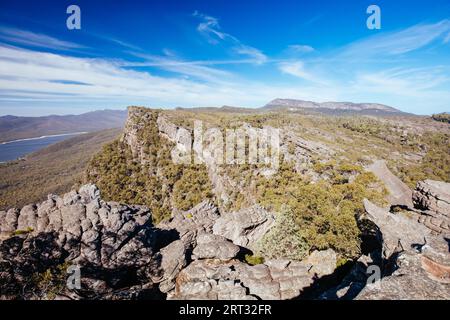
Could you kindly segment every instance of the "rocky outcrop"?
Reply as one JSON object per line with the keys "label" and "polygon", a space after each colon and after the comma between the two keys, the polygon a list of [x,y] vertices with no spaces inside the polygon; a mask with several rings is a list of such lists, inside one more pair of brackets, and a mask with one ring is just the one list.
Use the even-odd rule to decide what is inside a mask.
{"label": "rocky outcrop", "polygon": [[205,260],[197,260],[181,271],[178,277],[175,290],[167,298],[172,299],[269,299],[273,300],[286,299],[291,299],[299,296],[302,290],[313,283],[317,275],[311,271],[311,266],[302,262],[298,262],[286,260],[272,260],[262,264],[251,266],[236,260],[232,260],[225,263],[215,259],[207,259]]}
{"label": "rocky outcrop", "polygon": [[163,277],[159,285],[160,292],[166,293],[174,289],[175,285],[175,281],[178,274],[187,264],[186,253],[186,247],[182,240],[177,240],[164,247],[160,252],[162,257],[161,262],[161,268],[163,271]]}
{"label": "rocky outcrop", "polygon": [[435,234],[450,234],[450,183],[440,182],[442,181],[426,180],[424,181],[419,181],[413,193],[413,198],[412,198],[415,208],[420,210],[419,222],[423,223],[428,228]]}
{"label": "rocky outcrop", "polygon": [[315,250],[305,260],[306,264],[311,266],[308,272],[315,274],[320,277],[323,276],[328,275],[333,273],[336,267],[337,259],[337,254],[331,248],[326,250],[319,251]]}
{"label": "rocky outcrop", "polygon": [[[56,232],[59,236],[55,240],[57,245],[71,253],[74,264],[81,261],[110,268],[127,263],[129,252],[136,250],[135,259],[139,258],[139,253],[143,256],[152,256],[151,250],[147,251],[139,246],[144,247],[144,244],[138,244],[139,235],[149,231],[152,224],[151,214],[145,207],[133,206],[124,206],[117,203],[106,203],[99,198],[99,190],[93,185],[84,185],[78,192],[73,191],[61,197],[50,195],[48,200],[36,205],[30,205],[23,207],[20,211],[10,210],[6,213],[5,223],[1,223],[1,231],[16,234],[26,233],[33,236],[43,232],[47,233]],[[148,258],[143,258],[142,265],[148,263]]]}
{"label": "rocky outcrop", "polygon": [[418,223],[414,220],[400,214],[393,214],[377,206],[366,199],[364,199],[364,205],[368,218],[375,223],[380,230],[381,231],[383,248],[383,254],[385,258],[389,258],[394,252],[405,250],[410,250],[415,245],[423,244],[425,240],[424,239],[432,233],[424,226]]}
{"label": "rocky outcrop", "polygon": [[389,170],[384,160],[379,160],[368,166],[367,170],[373,173],[379,180],[383,182],[387,189],[389,193],[388,200],[391,205],[398,205],[412,208],[412,192],[406,184],[405,184]]}
{"label": "rocky outcrop", "polygon": [[355,299],[362,300],[410,300],[441,299],[446,300],[450,299],[450,265],[442,265],[435,262],[423,254],[404,252],[398,256],[396,260],[397,268],[392,274],[383,278],[379,281],[372,283],[366,285]]}
{"label": "rocky outcrop", "polygon": [[[19,286],[23,284],[25,274],[28,278],[34,273],[39,273],[63,263],[80,266],[93,278],[101,274],[101,278],[110,284],[103,287],[106,291],[115,286],[111,283],[119,282],[124,273],[137,282],[143,281],[152,283],[153,278],[158,278],[157,256],[153,243],[158,236],[153,228],[151,214],[147,208],[138,206],[127,206],[112,202],[106,202],[100,199],[98,189],[93,185],[84,185],[77,191],[70,192],[61,197],[50,195],[47,200],[39,204],[26,206],[19,211],[13,210],[0,213],[7,219],[0,221],[0,228],[3,233],[10,233],[8,238],[0,243],[0,262],[5,269],[11,271],[2,274],[1,282]],[[40,260],[37,264],[36,259]]]}
{"label": "rocky outcrop", "polygon": [[[0,243],[0,285],[3,299],[20,298],[57,299],[149,299],[162,298],[166,295],[170,299],[288,299],[297,297],[319,277],[332,273],[336,264],[336,254],[331,250],[314,252],[305,261],[272,260],[256,265],[248,265],[243,258],[243,253],[250,252],[238,244],[251,247],[271,226],[273,215],[257,207],[221,217],[216,207],[206,200],[187,212],[176,211],[171,218],[155,227],[152,223],[151,213],[146,207],[126,205],[103,201],[95,185],[86,185],[61,197],[52,195],[42,203],[26,206],[20,210],[11,209],[7,212],[1,211],[0,229],[5,237]],[[61,281],[53,298],[47,290],[41,294],[36,294],[40,289],[39,275],[47,274],[48,270],[60,270]],[[66,289],[67,266],[80,266],[81,288]],[[213,230],[222,231],[224,235],[214,234]],[[22,291],[23,286],[30,290]]]}
{"label": "rocky outcrop", "polygon": [[259,265],[251,266],[237,259],[242,247],[252,249],[255,243],[270,229],[274,222],[274,216],[259,206],[255,206],[235,212],[219,215],[217,208],[205,201],[187,212],[177,212],[170,221],[161,223],[157,227],[169,230],[173,228],[178,232],[186,250],[186,259],[192,262],[182,269],[180,261],[181,247],[170,261],[173,261],[170,268],[163,266],[164,274],[170,274],[171,281],[165,281],[160,284],[160,289],[168,294],[168,299],[288,299],[296,297],[318,277],[330,274],[334,271],[336,264],[336,254],[333,250],[319,251],[313,252],[309,258],[302,262],[286,260],[271,260]]}
{"label": "rocky outcrop", "polygon": [[393,214],[365,200],[364,204],[369,219],[373,221],[379,229],[383,248],[383,258],[378,265],[381,278],[377,281],[372,281],[362,286],[361,292],[355,297],[359,299],[450,299],[450,249],[449,239],[440,235],[436,235],[428,228],[414,219],[401,214]]}
{"label": "rocky outcrop", "polygon": [[219,236],[211,234],[205,233],[197,236],[197,244],[193,251],[193,259],[216,259],[224,261],[230,260],[236,257],[240,250],[238,246],[235,245],[224,237]]}
{"label": "rocky outcrop", "polygon": [[448,217],[450,216],[450,183],[440,181],[428,180],[423,181],[419,181],[413,194],[413,200],[415,207],[424,210],[429,210]]}
{"label": "rocky outcrop", "polygon": [[231,240],[234,244],[251,249],[253,249],[256,243],[273,225],[275,221],[274,215],[257,205],[243,209],[239,211],[230,213],[222,216],[216,220],[213,226],[213,233],[222,236]]}
{"label": "rocky outcrop", "polygon": [[175,124],[171,123],[167,118],[163,116],[159,116],[157,120],[157,123],[159,132],[172,142],[177,142],[177,138],[178,128]]}
{"label": "rocky outcrop", "polygon": [[381,247],[381,251],[376,250],[367,255],[362,255],[353,265],[350,270],[338,285],[325,291],[321,294],[320,299],[347,299],[380,300],[392,299],[399,300],[424,299],[450,299],[450,238],[444,234],[437,233],[421,221],[421,217],[427,214],[434,205],[428,203],[445,197],[439,196],[446,187],[435,190],[424,185],[445,186],[445,183],[419,182],[413,196],[415,204],[421,203],[421,210],[410,210],[392,213],[385,209],[379,207],[365,199],[364,204],[366,214],[364,218],[372,222],[376,232],[377,239]]}
{"label": "rocky outcrop", "polygon": [[158,225],[158,228],[165,230],[174,230],[179,234],[179,238],[182,240],[186,247],[192,247],[196,245],[197,233],[212,233],[213,225],[220,217],[218,209],[211,202],[206,200],[200,203],[193,208],[185,212],[179,211],[174,212],[171,219],[163,222]]}
{"label": "rocky outcrop", "polygon": [[150,122],[152,114],[146,112],[140,107],[128,107],[128,116],[126,121],[121,139],[122,142],[129,146],[133,156],[134,157],[140,160],[141,164],[145,164],[146,155],[143,146],[144,141],[139,138],[139,134],[144,128],[146,123]]}

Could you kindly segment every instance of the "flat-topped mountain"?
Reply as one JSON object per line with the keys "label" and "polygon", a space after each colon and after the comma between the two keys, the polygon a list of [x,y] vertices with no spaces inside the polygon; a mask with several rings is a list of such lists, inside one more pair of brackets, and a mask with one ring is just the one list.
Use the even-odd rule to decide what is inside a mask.
{"label": "flat-topped mountain", "polygon": [[199,107],[185,108],[179,107],[175,109],[181,111],[206,112],[246,113],[262,113],[270,111],[283,112],[291,112],[314,113],[333,115],[353,115],[351,114],[362,115],[389,116],[409,116],[413,114],[404,112],[392,107],[386,105],[375,103],[334,102],[318,102],[293,99],[282,99],[278,98],[271,101],[262,107],[254,108],[250,108],[225,105],[221,107]]}
{"label": "flat-topped mountain", "polygon": [[319,111],[327,111],[325,110],[334,111],[353,112],[372,113],[382,113],[393,114],[404,113],[399,110],[392,107],[381,104],[373,103],[364,103],[342,102],[324,102],[322,103],[302,100],[290,99],[280,99],[278,98],[271,101],[262,108],[267,109],[276,110],[285,109],[292,111],[299,109],[313,109]]}

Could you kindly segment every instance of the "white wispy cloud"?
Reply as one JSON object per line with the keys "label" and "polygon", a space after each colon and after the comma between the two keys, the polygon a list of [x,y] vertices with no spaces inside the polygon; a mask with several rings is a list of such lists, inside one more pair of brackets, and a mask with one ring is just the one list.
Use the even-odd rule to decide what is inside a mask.
{"label": "white wispy cloud", "polygon": [[343,54],[349,56],[354,56],[365,57],[379,55],[395,55],[404,54],[421,48],[446,35],[450,30],[450,20],[446,19],[432,24],[419,24],[396,32],[392,32],[373,36],[364,39],[360,41],[355,42],[344,48]]}
{"label": "white wispy cloud", "polygon": [[190,79],[156,76],[146,71],[131,70],[125,67],[123,62],[112,61],[103,59],[91,59],[74,57],[51,53],[30,50],[14,47],[0,46],[0,98],[3,106],[16,101],[45,101],[49,103],[62,102],[66,104],[82,103],[87,104],[100,103],[104,104],[122,101],[126,104],[137,103],[152,106],[156,105],[171,106],[219,106],[223,104],[255,106],[261,105],[270,100],[275,96],[295,96],[302,91],[295,88],[278,87],[274,85],[267,86],[260,83],[250,82],[240,79],[235,79],[218,83],[211,81],[200,82]]}
{"label": "white wispy cloud", "polygon": [[228,42],[232,47],[232,51],[238,54],[246,56],[251,58],[250,62],[257,64],[261,64],[268,61],[268,57],[260,50],[251,46],[247,45],[243,43],[236,37],[228,33],[222,31],[217,18],[195,11],[193,15],[198,18],[202,20],[198,25],[197,29],[199,33],[206,37],[211,44],[215,45],[221,42]]}
{"label": "white wispy cloud", "polygon": [[304,68],[304,63],[301,61],[296,61],[292,62],[283,62],[279,64],[279,69],[284,73],[295,76],[296,77],[308,80],[311,78],[310,74],[305,71]]}
{"label": "white wispy cloud", "polygon": [[444,41],[444,43],[449,43],[450,41],[450,31],[445,38]]}
{"label": "white wispy cloud", "polygon": [[321,13],[322,14],[318,14],[305,21],[304,24],[306,26],[312,25],[313,24],[319,20],[325,15]]}
{"label": "white wispy cloud", "polygon": [[354,87],[365,92],[376,92],[403,96],[414,97],[428,96],[433,95],[438,88],[445,84],[450,85],[450,78],[448,75],[450,72],[450,67],[439,67],[407,68],[400,67],[374,72],[358,73],[354,83]]}
{"label": "white wispy cloud", "polygon": [[177,57],[173,52],[165,50],[166,56],[160,56],[142,53],[133,53],[134,56],[145,59],[143,62],[132,62],[128,61],[120,63],[122,67],[153,67],[201,80],[219,83],[233,76],[230,72],[207,66],[207,61],[185,61]]}
{"label": "white wispy cloud", "polygon": [[257,49],[256,48],[244,45],[241,45],[236,47],[235,46],[234,50],[236,53],[242,55],[247,56],[251,59],[248,61],[251,61],[257,64],[261,64],[267,62],[268,60],[267,56]]}
{"label": "white wispy cloud", "polygon": [[305,63],[300,60],[292,60],[290,61],[285,61],[278,63],[278,67],[281,72],[316,84],[316,85],[320,85],[331,86],[330,82],[322,78],[317,72],[313,72],[306,70]]}
{"label": "white wispy cloud", "polygon": [[294,45],[290,45],[288,46],[288,50],[293,52],[300,53],[307,53],[314,52],[315,50],[312,46],[306,45],[296,44]]}
{"label": "white wispy cloud", "polygon": [[143,49],[137,46],[121,40],[116,38],[110,37],[104,37],[102,38],[111,42],[119,45],[122,47],[133,50],[138,51],[143,51]]}
{"label": "white wispy cloud", "polygon": [[6,27],[3,26],[0,30],[0,39],[16,45],[23,45],[49,49],[62,50],[66,50],[79,49],[84,48],[84,46],[71,42],[60,40],[53,37],[47,35],[14,28]]}
{"label": "white wispy cloud", "polygon": [[235,42],[239,42],[239,40],[233,36],[220,30],[221,29],[217,18],[207,15],[201,13],[196,10],[192,15],[199,18],[203,21],[198,24],[197,29],[200,33],[206,37],[210,43],[215,44],[219,44],[220,40],[224,40],[228,39]]}
{"label": "white wispy cloud", "polygon": [[[130,49],[132,60],[115,60],[104,58],[82,58],[69,55],[70,50],[81,46],[53,38],[48,43],[45,35],[31,37],[35,44],[30,46],[41,48],[32,50],[10,45],[0,45],[0,109],[22,101],[53,105],[87,105],[102,106],[119,103],[169,107],[174,106],[219,106],[224,104],[246,106],[260,106],[276,97],[283,97],[320,101],[341,100],[378,102],[422,113],[430,112],[429,104],[443,109],[446,101],[450,101],[450,66],[439,66],[421,67],[420,61],[401,61],[396,68],[390,68],[376,60],[355,62],[357,57],[376,54],[380,50],[391,65],[411,52],[435,41],[444,46],[450,32],[448,20],[426,25],[418,25],[396,32],[367,38],[334,50],[330,53],[305,54],[315,49],[305,44],[293,45],[292,50],[297,50],[297,55],[288,55],[285,48],[277,59],[267,56],[256,48],[243,44],[236,38],[220,30],[217,19],[196,13],[205,25],[197,28],[217,41],[222,41],[230,47],[225,53],[231,54],[231,58],[204,60],[189,60],[166,48],[161,55],[149,54],[137,47],[126,43],[114,41],[123,48]],[[242,73],[225,67],[231,64],[265,64],[264,71],[280,72],[286,75],[286,82],[278,82],[269,76],[250,80]],[[56,54],[42,51],[54,47],[67,52]],[[6,34],[0,29],[0,38]],[[373,44],[374,39],[382,42]],[[160,70],[168,71],[156,74]]]}

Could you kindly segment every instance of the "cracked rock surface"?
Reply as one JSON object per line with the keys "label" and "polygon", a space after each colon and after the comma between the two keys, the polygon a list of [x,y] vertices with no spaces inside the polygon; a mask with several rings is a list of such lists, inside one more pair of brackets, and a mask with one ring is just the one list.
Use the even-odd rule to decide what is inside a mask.
{"label": "cracked rock surface", "polygon": [[51,268],[73,265],[81,267],[81,289],[71,290],[63,288],[54,299],[159,299],[163,298],[174,299],[287,299],[298,297],[304,287],[309,286],[317,276],[333,272],[336,262],[336,256],[332,250],[313,253],[310,260],[303,262],[284,260],[275,260],[252,266],[244,261],[242,255],[271,227],[273,215],[256,206],[239,212],[234,216],[220,216],[218,209],[208,201],[202,202],[187,212],[175,211],[171,219],[156,226],[152,224],[151,212],[144,206],[131,206],[102,200],[96,185],[84,185],[77,191],[72,191],[62,196],[50,195],[46,201],[26,206],[19,210],[0,211],[0,283],[2,299],[50,299],[49,295],[38,297],[31,292],[22,294],[20,288],[37,285],[30,282],[37,275],[41,275]]}
{"label": "cracked rock surface", "polygon": [[[174,211],[170,220],[153,225],[151,212],[145,207],[103,201],[95,185],[84,185],[77,191],[72,191],[62,196],[50,195],[46,201],[0,212],[0,299],[292,299],[301,298],[303,293],[316,285],[316,280],[334,275],[338,258],[334,250],[314,251],[303,261],[294,261],[285,259],[271,260],[255,265],[248,264],[243,257],[273,224],[273,214],[257,206],[222,215],[212,203],[205,200],[188,211]],[[383,249],[379,255],[361,256],[338,286],[323,292],[321,299],[450,299],[450,261],[448,237],[445,232],[437,233],[420,221],[420,216],[434,213],[448,218],[448,212],[444,204],[447,186],[426,181],[416,188],[413,201],[416,205],[410,216],[392,213],[369,202],[364,203],[368,218],[377,226],[378,240]],[[36,275],[45,275],[48,270],[73,265],[81,267],[81,289],[60,288],[56,295],[36,295],[34,290],[42,287],[42,276],[36,285]],[[381,266],[381,280],[367,285],[367,269],[373,265]],[[62,269],[64,284],[67,275]]]}

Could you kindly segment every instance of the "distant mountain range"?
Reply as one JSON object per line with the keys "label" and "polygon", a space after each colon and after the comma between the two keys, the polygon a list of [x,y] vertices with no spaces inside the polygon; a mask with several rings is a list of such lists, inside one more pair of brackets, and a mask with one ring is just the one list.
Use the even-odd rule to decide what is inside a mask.
{"label": "distant mountain range", "polygon": [[363,103],[341,102],[325,102],[321,103],[309,101],[290,99],[279,99],[279,98],[271,101],[262,108],[266,110],[284,110],[289,111],[306,110],[327,113],[348,113],[371,114],[385,115],[404,114],[408,114],[392,107],[381,104],[373,103]]}
{"label": "distant mountain range", "polygon": [[[127,110],[100,110],[77,115],[54,115],[38,117],[22,117],[9,115],[0,117],[0,142],[36,137],[47,135],[60,134],[78,132],[89,132],[112,128],[119,128],[123,126],[127,116]],[[320,113],[340,115],[349,115],[353,114],[386,116],[395,115],[412,115],[389,106],[373,103],[329,102],[320,103],[316,102],[292,99],[280,99],[278,98],[271,101],[264,106],[259,108],[247,108],[241,107],[225,106],[218,108],[214,107],[202,108],[177,108],[177,110],[184,110],[210,112],[250,113],[272,111],[281,111],[311,113]]]}
{"label": "distant mountain range", "polygon": [[127,110],[99,110],[78,115],[53,115],[38,117],[22,117],[9,115],[0,117],[0,142],[44,136],[45,135],[52,135],[76,132],[90,132],[112,128],[120,128],[123,126],[127,116]]}
{"label": "distant mountain range", "polygon": [[350,115],[354,114],[363,115],[393,116],[398,115],[413,115],[386,105],[374,103],[331,102],[325,102],[321,103],[309,101],[292,99],[282,99],[278,98],[271,101],[262,107],[256,108],[249,108],[230,106],[225,105],[221,107],[211,107],[177,108],[177,110],[187,110],[196,112],[200,111],[205,112],[217,112],[240,113],[248,113],[274,111],[301,112],[302,113],[319,113],[333,115]]}

